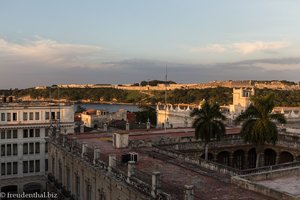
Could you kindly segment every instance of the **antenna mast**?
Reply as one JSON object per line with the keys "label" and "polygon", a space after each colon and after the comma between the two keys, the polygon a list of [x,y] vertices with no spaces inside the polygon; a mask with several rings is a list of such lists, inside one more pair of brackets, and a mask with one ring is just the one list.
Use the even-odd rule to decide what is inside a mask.
{"label": "antenna mast", "polygon": [[165,81],[165,125],[164,128],[166,132],[167,126],[167,112],[166,114],[167,110],[167,66],[166,64],[166,68]]}

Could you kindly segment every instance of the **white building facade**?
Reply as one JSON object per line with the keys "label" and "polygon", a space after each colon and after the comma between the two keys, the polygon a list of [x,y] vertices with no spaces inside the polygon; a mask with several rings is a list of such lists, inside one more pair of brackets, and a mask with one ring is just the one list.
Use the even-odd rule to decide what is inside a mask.
{"label": "white building facade", "polygon": [[8,103],[0,103],[0,188],[1,192],[41,192],[45,189],[45,176],[48,169],[48,145],[46,141],[50,133],[50,128],[51,124],[55,127],[57,127],[59,121],[61,132],[64,133],[74,133],[74,110],[73,105],[61,104],[62,105],[47,103],[18,103],[10,102]]}

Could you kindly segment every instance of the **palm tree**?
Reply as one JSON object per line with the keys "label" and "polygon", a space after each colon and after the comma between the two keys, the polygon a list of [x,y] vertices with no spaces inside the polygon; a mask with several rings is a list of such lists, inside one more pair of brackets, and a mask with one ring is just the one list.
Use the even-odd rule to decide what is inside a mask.
{"label": "palm tree", "polygon": [[278,122],[282,124],[286,123],[286,120],[284,116],[285,115],[272,113],[272,111],[275,105],[274,100],[274,95],[270,94],[270,95],[260,97],[258,96],[252,96],[251,101],[252,102],[248,108],[235,119],[235,123],[239,123],[243,122],[240,132],[241,136],[246,143],[253,143],[256,147],[256,155],[257,153],[256,162],[256,167],[261,167],[263,164],[263,145],[266,143],[270,143],[275,144],[278,139],[278,132],[277,127],[275,122]]}
{"label": "palm tree", "polygon": [[195,118],[194,119],[192,127],[195,128],[195,135],[196,139],[200,138],[203,142],[204,140],[205,148],[205,160],[209,159],[208,158],[208,145],[212,138],[221,139],[219,138],[225,134],[225,126],[222,121],[226,119],[226,117],[220,112],[220,108],[218,104],[216,103],[212,105],[211,105],[206,101],[205,100],[202,104],[201,109],[196,109],[191,112],[190,116]]}

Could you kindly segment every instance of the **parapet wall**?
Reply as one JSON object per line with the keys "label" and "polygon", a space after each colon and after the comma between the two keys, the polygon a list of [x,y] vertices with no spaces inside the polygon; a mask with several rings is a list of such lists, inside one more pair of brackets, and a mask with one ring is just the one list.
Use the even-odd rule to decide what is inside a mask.
{"label": "parapet wall", "polygon": [[282,177],[291,176],[299,176],[300,174],[300,168],[299,166],[297,167],[288,168],[286,169],[272,170],[268,172],[265,172],[253,174],[240,176],[235,176],[231,178],[231,182],[243,188],[269,196],[276,199],[289,200],[295,200],[300,198],[300,196],[296,194],[291,194],[287,192],[277,189],[271,188],[261,184],[258,184],[257,181],[261,181],[278,179]]}

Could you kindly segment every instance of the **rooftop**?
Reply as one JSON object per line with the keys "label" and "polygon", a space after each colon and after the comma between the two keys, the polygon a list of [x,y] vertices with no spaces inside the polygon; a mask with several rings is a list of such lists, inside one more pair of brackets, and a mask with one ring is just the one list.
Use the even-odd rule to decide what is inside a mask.
{"label": "rooftop", "polygon": [[[178,199],[182,199],[184,185],[194,185],[195,199],[241,199],[266,200],[271,198],[240,188],[237,186],[230,183],[230,177],[192,164],[185,163],[184,161],[174,158],[155,153],[155,147],[131,148],[115,149],[112,145],[112,135],[108,133],[103,134],[87,134],[69,135],[69,139],[75,139],[80,143],[87,143],[89,147],[96,147],[100,148],[102,158],[101,159],[107,162],[109,154],[116,154],[120,169],[126,171],[126,165],[119,162],[121,159],[121,155],[130,152],[134,152],[138,153],[138,160],[136,164],[136,169],[143,174],[142,178],[147,179],[153,171],[157,171],[161,172],[161,186],[164,191],[175,196]],[[166,137],[189,137],[194,135],[193,129],[189,128],[183,128],[179,129],[156,130],[142,131],[130,131],[129,138],[130,141],[139,140],[151,140]],[[236,129],[228,129],[228,133],[233,133],[239,130]]]}

